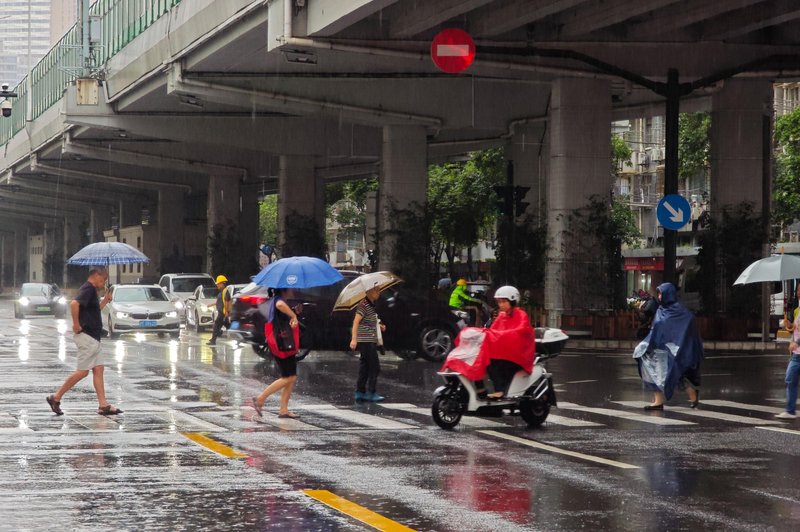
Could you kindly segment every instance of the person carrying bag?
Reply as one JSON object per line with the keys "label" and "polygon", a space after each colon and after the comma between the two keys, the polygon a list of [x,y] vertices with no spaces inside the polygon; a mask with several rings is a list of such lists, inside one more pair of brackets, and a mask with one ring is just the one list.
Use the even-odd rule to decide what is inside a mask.
{"label": "person carrying bag", "polygon": [[265,325],[265,337],[271,353],[280,372],[280,377],[262,391],[260,395],[252,398],[254,408],[258,416],[262,418],[262,407],[267,398],[277,391],[281,391],[278,418],[299,418],[298,414],[289,411],[288,404],[297,376],[297,361],[296,354],[299,348],[299,324],[297,316],[283,298],[292,296],[291,289],[276,289],[269,307],[268,316],[268,321]]}

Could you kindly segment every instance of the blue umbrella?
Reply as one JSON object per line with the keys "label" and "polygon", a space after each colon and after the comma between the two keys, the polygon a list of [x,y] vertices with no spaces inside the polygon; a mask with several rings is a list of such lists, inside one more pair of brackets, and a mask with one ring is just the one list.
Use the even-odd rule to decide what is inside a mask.
{"label": "blue umbrella", "polygon": [[67,264],[86,266],[104,266],[122,264],[149,263],[149,258],[135,248],[125,243],[119,242],[98,242],[86,246],[68,259]]}
{"label": "blue umbrella", "polygon": [[328,263],[318,258],[303,256],[297,256],[280,259],[268,265],[253,278],[253,282],[258,285],[274,288],[309,288],[334,284],[343,279],[342,275]]}

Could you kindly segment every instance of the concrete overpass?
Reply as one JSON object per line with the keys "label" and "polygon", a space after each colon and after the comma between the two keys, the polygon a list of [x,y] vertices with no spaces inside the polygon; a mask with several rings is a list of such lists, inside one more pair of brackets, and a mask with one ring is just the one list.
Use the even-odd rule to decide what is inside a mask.
{"label": "concrete overpass", "polygon": [[[322,220],[324,180],[380,173],[379,228],[392,227],[385,205],[424,202],[427,164],[485,147],[507,146],[518,184],[531,186],[531,208],[546,211],[551,249],[547,267],[546,306],[557,312],[579,304],[568,298],[564,287],[588,281],[568,266],[570,241],[564,215],[585,206],[591,194],[606,195],[610,187],[609,134],[611,120],[653,114],[668,115],[667,186],[677,189],[677,109],[713,111],[712,212],[747,198],[760,210],[769,190],[764,184],[762,126],[771,115],[772,81],[797,77],[800,5],[784,0],[327,0],[101,0],[92,7],[92,19],[103,29],[92,45],[90,80],[80,81],[81,28],[76,26],[18,87],[13,118],[0,121],[0,188],[16,185],[0,204],[0,220],[21,220],[16,214],[26,213],[24,227],[43,227],[46,202],[59,198],[58,216],[89,225],[92,240],[114,214],[122,224],[134,223],[142,205],[152,206],[160,236],[158,261],[187,245],[183,230],[187,209],[204,213],[207,228],[229,222],[240,234],[239,263],[246,264],[256,245],[256,201],[261,191],[279,191],[279,220],[292,211]],[[432,37],[445,26],[466,29],[477,41],[477,59],[467,72],[458,76],[439,72],[428,57]],[[111,204],[95,196],[67,196],[67,189],[104,189]],[[381,246],[380,266],[391,267],[391,245]],[[38,204],[22,195],[22,189],[43,191]],[[86,208],[74,210],[69,202],[84,202]],[[66,188],[53,190],[54,180]]]}

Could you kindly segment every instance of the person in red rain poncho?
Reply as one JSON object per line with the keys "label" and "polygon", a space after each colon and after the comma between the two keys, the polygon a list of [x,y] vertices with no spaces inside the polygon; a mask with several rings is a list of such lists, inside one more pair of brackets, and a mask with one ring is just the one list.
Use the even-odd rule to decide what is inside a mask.
{"label": "person in red rain poncho", "polygon": [[[506,393],[515,373],[521,369],[528,373],[533,371],[535,351],[535,335],[527,313],[516,306],[520,298],[519,290],[512,286],[504,286],[497,289],[494,296],[499,308],[499,313],[489,329],[484,329],[485,336],[477,356],[471,365],[464,358],[448,357],[442,369],[449,369],[460,373],[471,380],[480,381],[488,373],[496,391],[488,396],[494,399],[502,398]],[[468,330],[473,328],[467,328],[460,334],[459,338]]]}

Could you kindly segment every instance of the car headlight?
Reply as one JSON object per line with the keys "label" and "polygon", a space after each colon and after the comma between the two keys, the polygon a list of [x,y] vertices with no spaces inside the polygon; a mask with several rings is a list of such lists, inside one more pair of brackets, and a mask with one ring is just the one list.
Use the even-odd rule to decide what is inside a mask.
{"label": "car headlight", "polygon": [[177,311],[169,311],[165,313],[165,316],[168,318],[176,318],[178,314]]}
{"label": "car headlight", "polygon": [[176,309],[181,310],[184,308],[184,303],[180,301],[176,301],[174,304],[176,308]]}
{"label": "car headlight", "polygon": [[62,296],[57,299],[57,303],[60,305],[65,305],[67,301],[65,297],[63,296]]}
{"label": "car headlight", "polygon": [[200,305],[200,310],[205,313],[206,312],[208,312],[209,308],[207,305],[203,304]]}
{"label": "car headlight", "polygon": [[116,312],[115,313],[115,317],[119,319],[129,318],[129,313],[118,311]]}
{"label": "car headlight", "polygon": [[30,300],[26,297],[24,296],[19,299],[19,303],[23,306],[27,306],[30,302]]}

